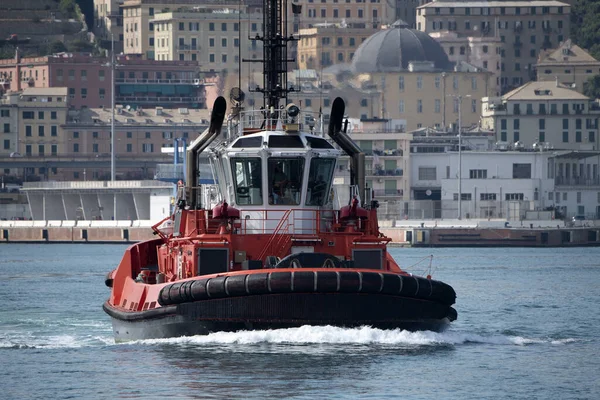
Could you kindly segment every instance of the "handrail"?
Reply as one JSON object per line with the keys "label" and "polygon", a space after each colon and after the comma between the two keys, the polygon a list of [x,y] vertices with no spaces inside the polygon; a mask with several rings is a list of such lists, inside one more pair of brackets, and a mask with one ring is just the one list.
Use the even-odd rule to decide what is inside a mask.
{"label": "handrail", "polygon": [[268,252],[273,246],[274,243],[277,239],[280,232],[283,228],[285,221],[289,222],[289,218],[291,210],[286,210],[285,214],[282,217],[279,223],[261,252],[258,258],[259,260],[263,260],[266,256]]}

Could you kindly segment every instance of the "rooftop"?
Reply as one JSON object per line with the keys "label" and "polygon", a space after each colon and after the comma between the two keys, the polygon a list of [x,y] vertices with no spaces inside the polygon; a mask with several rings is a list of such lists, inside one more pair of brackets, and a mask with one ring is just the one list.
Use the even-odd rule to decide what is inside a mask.
{"label": "rooftop", "polygon": [[584,101],[590,100],[588,97],[572,89],[560,84],[558,84],[554,81],[532,81],[502,96],[502,101],[511,100],[586,100]]}
{"label": "rooftop", "polygon": [[429,8],[457,8],[480,7],[486,8],[503,7],[521,7],[525,8],[530,7],[540,7],[544,6],[549,7],[570,7],[570,4],[552,0],[541,0],[539,1],[458,1],[460,2],[452,1],[434,1],[418,7],[418,9]]}
{"label": "rooftop", "polygon": [[568,63],[569,64],[591,64],[600,65],[600,61],[597,60],[584,50],[569,39],[568,39],[557,48],[540,57],[540,62],[536,65],[541,66],[560,64]]}
{"label": "rooftop", "polygon": [[[208,125],[208,121],[210,117],[210,110],[204,109],[191,109],[185,108],[167,109],[159,107],[144,109],[127,109],[127,107],[117,106],[115,112],[115,124],[120,125],[130,125],[155,126],[159,125],[178,126],[203,127]],[[71,114],[67,125],[109,125],[112,116],[112,112],[110,108],[86,108]]]}
{"label": "rooftop", "polygon": [[28,87],[23,90],[22,95],[25,96],[66,96],[68,92],[68,87],[52,87],[46,88]]}

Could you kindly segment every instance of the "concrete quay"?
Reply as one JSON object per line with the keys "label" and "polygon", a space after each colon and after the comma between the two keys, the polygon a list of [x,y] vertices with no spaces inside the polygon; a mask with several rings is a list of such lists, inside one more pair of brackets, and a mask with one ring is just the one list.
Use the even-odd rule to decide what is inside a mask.
{"label": "concrete quay", "polygon": [[[443,220],[435,221],[400,220],[396,221],[380,221],[380,231],[392,239],[391,246],[420,247],[552,247],[583,246],[600,246],[600,221],[581,221],[576,225],[553,220],[543,221],[469,220]],[[133,243],[154,238],[151,226],[156,222],[147,220],[131,221],[0,221],[0,243]]]}
{"label": "concrete quay", "polygon": [[150,221],[89,221],[0,221],[0,242],[21,243],[132,243],[154,238],[151,227],[156,222]]}

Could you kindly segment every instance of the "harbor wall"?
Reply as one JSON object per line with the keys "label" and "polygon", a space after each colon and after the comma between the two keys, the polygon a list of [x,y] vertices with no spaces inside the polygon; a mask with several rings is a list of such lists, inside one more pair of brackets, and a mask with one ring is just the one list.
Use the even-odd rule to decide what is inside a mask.
{"label": "harbor wall", "polygon": [[[580,226],[566,225],[561,221],[528,221],[518,222],[516,226],[512,226],[504,221],[404,221],[383,221],[380,225],[380,231],[392,240],[392,245],[419,247],[473,247],[484,246],[497,247],[506,246],[523,247],[600,246],[600,224],[595,221],[587,221]],[[0,221],[0,242],[75,243],[133,243],[155,238],[152,229],[153,221],[89,221]]]}
{"label": "harbor wall", "polygon": [[154,238],[151,227],[153,223],[149,221],[25,221],[0,221],[0,242],[38,242],[67,243],[132,243]]}

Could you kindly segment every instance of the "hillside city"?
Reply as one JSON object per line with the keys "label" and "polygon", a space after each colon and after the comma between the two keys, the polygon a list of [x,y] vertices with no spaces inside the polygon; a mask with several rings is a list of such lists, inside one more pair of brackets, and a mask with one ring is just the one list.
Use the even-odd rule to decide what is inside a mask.
{"label": "hillside city", "polygon": [[[293,0],[287,10],[288,32],[298,39],[289,53],[288,87],[297,88],[288,98],[302,109],[320,113],[326,125],[334,98],[341,97],[346,103],[350,136],[366,154],[366,183],[381,204],[382,219],[524,219],[527,213],[550,211],[553,219],[578,220],[600,219],[599,135],[600,99],[600,46],[583,27],[598,15],[591,1],[467,1]],[[240,86],[245,93],[244,107],[258,109],[263,103],[262,94],[251,90],[264,84],[261,63],[255,62],[263,57],[260,39],[263,24],[262,1],[191,0],[1,0],[0,11],[0,219],[150,219],[150,210],[140,210],[135,198],[157,190],[169,194],[172,183],[181,178],[172,156],[207,127],[212,103],[220,94],[229,100],[232,89]],[[109,207],[82,210],[79,188],[108,187],[124,190],[122,202],[131,205],[111,215]],[[335,184],[348,185],[350,159],[339,160]],[[59,199],[65,210],[49,216],[38,192],[45,188],[43,202]],[[139,192],[127,192],[131,181],[139,181]],[[111,154],[115,151],[115,176],[111,177]],[[115,146],[111,148],[111,129],[114,124]],[[583,13],[582,3],[596,12]]]}

